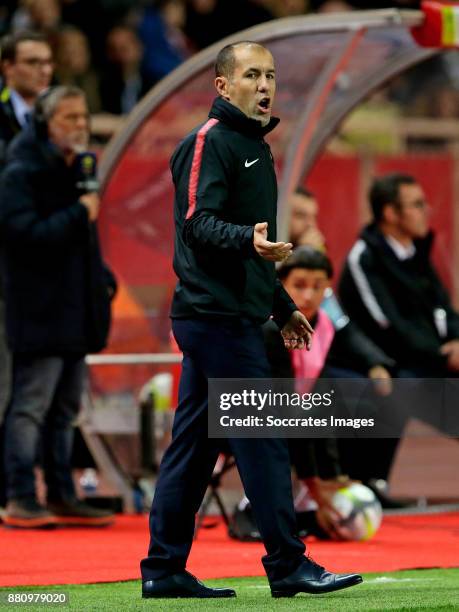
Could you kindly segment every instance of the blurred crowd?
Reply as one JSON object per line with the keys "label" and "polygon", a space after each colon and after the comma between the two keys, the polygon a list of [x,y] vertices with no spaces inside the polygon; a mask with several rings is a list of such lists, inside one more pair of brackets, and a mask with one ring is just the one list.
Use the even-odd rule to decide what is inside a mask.
{"label": "blurred crowd", "polygon": [[[348,11],[367,8],[418,8],[420,2],[407,0],[396,2],[371,2],[336,0],[92,0],[4,0],[0,9],[0,36],[30,29],[43,33],[50,43],[55,61],[54,84],[75,85],[83,89],[88,99],[91,113],[105,112],[125,115],[151,87],[194,53],[231,34],[257,24],[273,19],[316,12],[323,13]],[[408,81],[404,80],[391,91],[389,101],[420,115],[456,118],[459,114],[459,72],[456,58],[449,59],[447,54],[444,59],[434,61],[430,70],[422,72],[434,78],[437,94],[428,102],[415,96],[419,86],[413,91],[413,83],[419,83],[418,76]]]}

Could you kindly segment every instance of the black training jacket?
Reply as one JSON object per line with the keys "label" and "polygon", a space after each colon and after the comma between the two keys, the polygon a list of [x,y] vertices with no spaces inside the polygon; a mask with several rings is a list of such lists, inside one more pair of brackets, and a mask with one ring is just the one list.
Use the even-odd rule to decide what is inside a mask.
{"label": "black training jacket", "polygon": [[[415,242],[416,254],[405,262],[398,259],[375,224],[365,228],[348,256],[339,284],[339,294],[343,305],[350,317],[358,323],[360,328],[388,355],[396,361],[398,367],[426,367],[434,371],[445,371],[446,357],[440,354],[440,346],[449,340],[459,338],[459,316],[453,309],[448,295],[430,261],[432,235]],[[438,320],[440,314],[443,320]]]}
{"label": "black training jacket", "polygon": [[275,266],[258,255],[253,246],[253,227],[258,222],[268,222],[268,240],[276,241],[277,186],[272,154],[263,136],[277,125],[279,119],[272,118],[268,126],[262,128],[260,123],[247,117],[233,105],[221,98],[216,98],[210,112],[208,121],[189,134],[179,145],[171,159],[171,169],[176,190],[175,209],[176,238],[175,243],[174,269],[179,279],[173,300],[171,318],[216,317],[245,317],[261,324],[272,315],[281,328],[296,308],[276,277]]}

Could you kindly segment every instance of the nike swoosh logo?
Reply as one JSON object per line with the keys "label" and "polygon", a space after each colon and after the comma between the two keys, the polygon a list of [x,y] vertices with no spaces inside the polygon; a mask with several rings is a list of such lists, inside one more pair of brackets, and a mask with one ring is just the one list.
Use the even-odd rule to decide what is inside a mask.
{"label": "nike swoosh logo", "polygon": [[248,168],[254,164],[258,161],[259,161],[259,158],[256,159],[250,162],[246,159],[245,163],[245,167]]}

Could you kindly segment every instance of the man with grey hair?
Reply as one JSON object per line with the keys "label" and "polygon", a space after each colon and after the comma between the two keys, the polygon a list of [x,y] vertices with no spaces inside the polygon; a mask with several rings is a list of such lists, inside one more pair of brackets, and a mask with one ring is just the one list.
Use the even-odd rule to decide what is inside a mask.
{"label": "man with grey hair", "polygon": [[[8,500],[4,522],[8,527],[35,528],[59,524],[104,526],[112,521],[112,514],[92,508],[77,499],[71,472],[71,455],[73,443],[73,422],[78,412],[85,370],[85,353],[101,350],[105,346],[110,320],[110,299],[115,289],[114,279],[102,261],[95,222],[99,212],[99,196],[88,184],[83,172],[94,159],[87,151],[89,139],[89,116],[84,92],[74,87],[60,86],[49,90],[37,100],[33,122],[14,139],[9,149],[6,166],[0,181],[0,225],[5,244],[5,289],[7,337],[13,357],[12,396],[5,427],[5,466]],[[34,466],[41,448],[47,487],[47,507],[38,502],[35,493]]]}

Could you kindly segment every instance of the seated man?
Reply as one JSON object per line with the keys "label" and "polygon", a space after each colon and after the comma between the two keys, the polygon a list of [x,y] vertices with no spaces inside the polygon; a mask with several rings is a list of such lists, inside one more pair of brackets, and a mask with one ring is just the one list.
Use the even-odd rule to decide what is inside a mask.
{"label": "seated man", "polygon": [[[459,373],[459,316],[453,309],[449,298],[430,260],[433,235],[429,229],[427,201],[421,185],[411,176],[400,174],[390,174],[375,179],[369,193],[373,220],[363,231],[349,253],[339,284],[339,294],[343,305],[351,318],[358,321],[360,327],[396,364],[397,377],[419,378],[454,377]],[[392,460],[397,445],[384,440],[387,454],[386,463]],[[429,415],[416,415],[423,418]]]}
{"label": "seated man", "polygon": [[[364,337],[348,319],[343,326],[337,326],[321,305],[332,276],[332,264],[326,255],[309,247],[305,246],[296,248],[291,257],[279,266],[278,275],[284,287],[314,328],[314,338],[310,352],[305,349],[293,351],[286,349],[276,324],[271,320],[263,326],[264,338],[273,378],[317,379],[326,365],[328,355],[346,355],[349,363],[353,364],[355,377],[367,376],[375,380],[379,386],[383,380],[390,384],[390,374],[387,368],[393,365],[393,361]],[[336,443],[334,439],[289,439],[291,460],[298,478],[306,485],[318,511],[316,515],[297,513],[300,529],[324,538],[333,529],[331,499],[336,490],[349,483],[349,479],[343,472]],[[243,499],[239,504],[230,527],[230,535],[238,539],[257,539],[257,529],[251,521],[248,500]]]}
{"label": "seated man", "polygon": [[429,258],[433,239],[428,222],[428,205],[422,188],[412,176],[392,173],[375,180],[370,191],[370,202],[373,214],[373,222],[365,228],[349,253],[339,285],[339,294],[344,307],[352,318],[358,321],[361,329],[397,363],[398,375],[421,376],[446,376],[459,371],[459,316],[453,309],[449,298]]}

